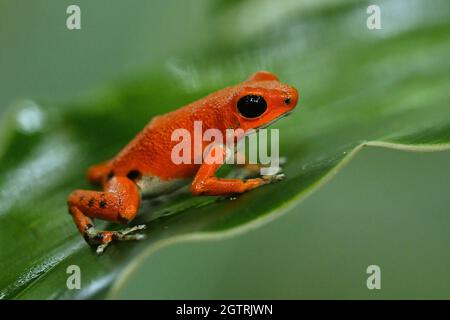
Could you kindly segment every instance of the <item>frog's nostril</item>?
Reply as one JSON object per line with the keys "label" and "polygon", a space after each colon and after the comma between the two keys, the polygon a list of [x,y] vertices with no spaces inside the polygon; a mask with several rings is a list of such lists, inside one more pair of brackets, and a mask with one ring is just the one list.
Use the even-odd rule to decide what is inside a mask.
{"label": "frog's nostril", "polygon": [[289,98],[287,98],[284,100],[285,104],[289,105],[291,103],[291,99]]}

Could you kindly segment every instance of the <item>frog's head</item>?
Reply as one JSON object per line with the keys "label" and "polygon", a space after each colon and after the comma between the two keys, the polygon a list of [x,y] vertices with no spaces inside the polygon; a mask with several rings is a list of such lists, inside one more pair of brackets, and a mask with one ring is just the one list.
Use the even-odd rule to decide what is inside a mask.
{"label": "frog's head", "polygon": [[239,122],[239,127],[245,130],[262,128],[269,125],[278,119],[289,114],[295,107],[298,101],[299,96],[296,89],[286,84],[279,82],[278,77],[268,71],[259,71],[251,76],[248,80],[239,85],[232,106],[232,112],[237,118]]}

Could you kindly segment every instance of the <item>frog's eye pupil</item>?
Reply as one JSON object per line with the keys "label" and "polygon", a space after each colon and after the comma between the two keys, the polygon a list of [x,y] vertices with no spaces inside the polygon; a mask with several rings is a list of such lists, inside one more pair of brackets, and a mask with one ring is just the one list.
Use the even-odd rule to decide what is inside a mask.
{"label": "frog's eye pupil", "polygon": [[243,117],[248,118],[255,118],[261,116],[267,109],[267,104],[265,100],[262,96],[256,95],[246,95],[239,99],[237,104],[237,108],[239,112]]}

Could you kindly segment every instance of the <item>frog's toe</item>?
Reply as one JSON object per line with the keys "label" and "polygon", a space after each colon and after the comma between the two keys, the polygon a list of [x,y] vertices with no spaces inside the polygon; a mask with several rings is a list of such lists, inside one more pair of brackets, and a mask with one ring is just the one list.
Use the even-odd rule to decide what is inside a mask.
{"label": "frog's toe", "polygon": [[146,229],[146,225],[144,224],[140,225],[138,225],[128,228],[118,231],[115,232],[116,234],[127,235],[136,231],[142,230]]}
{"label": "frog's toe", "polygon": [[102,254],[107,246],[108,246],[110,242],[108,242],[103,244],[102,244],[97,247],[96,252],[98,254]]}
{"label": "frog's toe", "polygon": [[103,253],[107,246],[113,241],[124,241],[141,240],[145,239],[145,234],[130,234],[132,233],[146,228],[146,225],[137,225],[135,226],[118,231],[99,231],[92,229],[87,232],[85,237],[88,243],[92,245],[98,245],[96,252],[99,254]]}
{"label": "frog's toe", "polygon": [[122,230],[113,232],[113,239],[116,240],[122,241],[135,240],[141,240],[145,239],[145,235],[143,234],[129,234],[137,231],[142,230],[146,228],[146,225],[138,225]]}
{"label": "frog's toe", "polygon": [[277,173],[279,174],[269,175],[262,176],[262,180],[263,178],[268,183],[272,183],[280,181],[285,179],[286,177],[287,176],[283,173]]}

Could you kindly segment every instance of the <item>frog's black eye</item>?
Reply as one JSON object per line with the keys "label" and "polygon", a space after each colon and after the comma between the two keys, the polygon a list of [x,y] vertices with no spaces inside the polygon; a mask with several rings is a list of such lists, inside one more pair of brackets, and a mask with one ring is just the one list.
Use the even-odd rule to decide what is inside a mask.
{"label": "frog's black eye", "polygon": [[239,112],[243,117],[248,118],[256,118],[262,115],[267,109],[267,104],[265,100],[262,96],[254,95],[246,95],[239,99],[237,104],[237,108]]}

